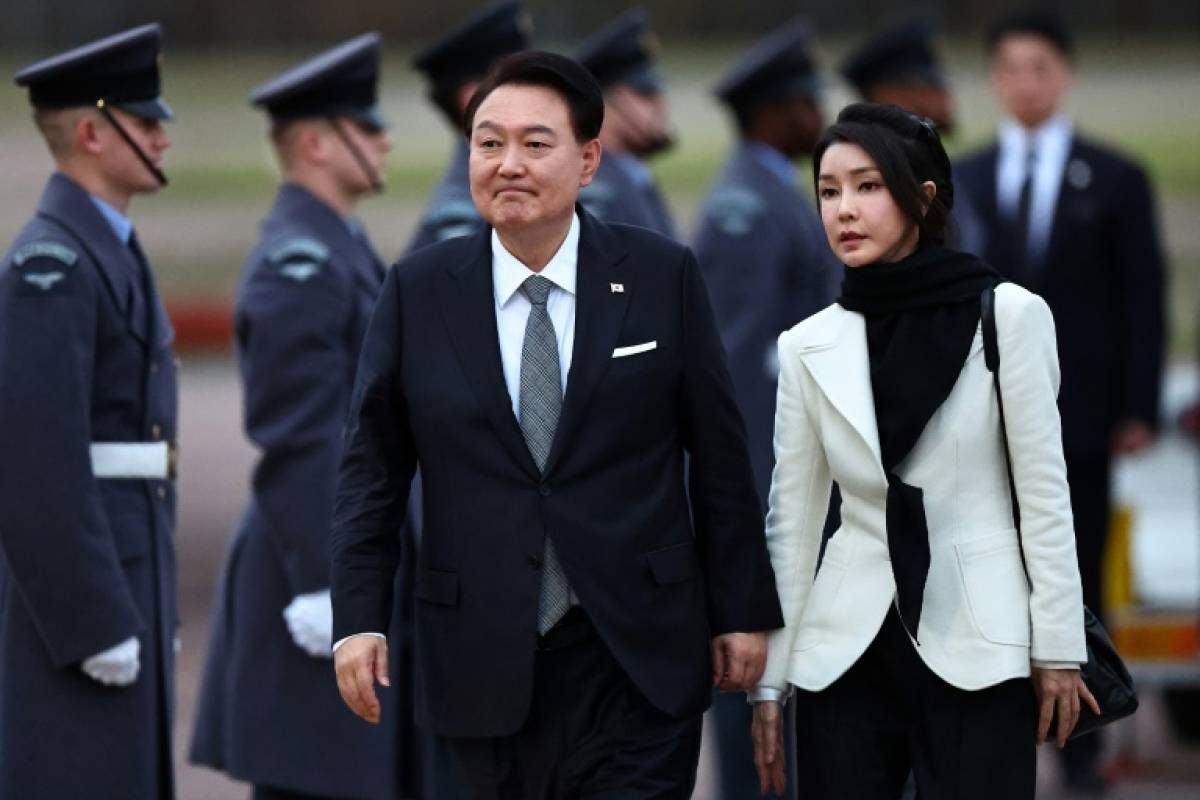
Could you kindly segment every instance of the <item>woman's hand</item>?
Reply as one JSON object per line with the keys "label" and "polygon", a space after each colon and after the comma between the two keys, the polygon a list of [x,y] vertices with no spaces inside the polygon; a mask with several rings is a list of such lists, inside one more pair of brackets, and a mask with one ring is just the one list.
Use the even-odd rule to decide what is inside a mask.
{"label": "woman's hand", "polygon": [[1080,701],[1081,697],[1098,716],[1101,712],[1100,706],[1085,684],[1078,669],[1048,669],[1034,666],[1032,670],[1032,681],[1039,708],[1037,735],[1037,744],[1046,742],[1051,724],[1057,714],[1058,723],[1055,739],[1059,748],[1063,748],[1079,719],[1081,708]]}
{"label": "woman's hand", "polygon": [[773,701],[765,701],[754,704],[752,727],[752,736],[754,744],[754,760],[760,783],[760,793],[765,796],[769,790],[781,796],[784,792],[786,787],[786,759],[783,751],[782,708],[780,703]]}

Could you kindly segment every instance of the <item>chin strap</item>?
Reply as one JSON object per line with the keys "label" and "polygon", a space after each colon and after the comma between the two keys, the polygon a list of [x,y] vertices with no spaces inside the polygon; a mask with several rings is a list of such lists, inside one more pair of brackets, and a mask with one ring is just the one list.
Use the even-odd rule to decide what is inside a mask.
{"label": "chin strap", "polygon": [[168,186],[168,180],[164,173],[157,167],[153,163],[145,153],[122,126],[104,100],[100,99],[96,104],[97,109],[114,128],[134,152],[139,159],[155,178],[161,186]]}
{"label": "chin strap", "polygon": [[375,193],[382,193],[385,185],[377,172],[370,164],[361,150],[346,132],[338,118],[331,117],[327,119],[330,125],[357,163],[367,179],[370,186]]}

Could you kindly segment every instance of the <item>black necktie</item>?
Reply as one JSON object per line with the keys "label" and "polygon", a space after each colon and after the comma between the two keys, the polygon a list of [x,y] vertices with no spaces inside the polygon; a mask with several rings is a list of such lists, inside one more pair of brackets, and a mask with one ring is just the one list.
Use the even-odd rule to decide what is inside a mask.
{"label": "black necktie", "polygon": [[1037,155],[1031,142],[1027,147],[1024,162],[1024,177],[1021,187],[1013,227],[1012,246],[1014,250],[1016,268],[1019,275],[1027,280],[1032,277],[1031,272],[1030,221]]}

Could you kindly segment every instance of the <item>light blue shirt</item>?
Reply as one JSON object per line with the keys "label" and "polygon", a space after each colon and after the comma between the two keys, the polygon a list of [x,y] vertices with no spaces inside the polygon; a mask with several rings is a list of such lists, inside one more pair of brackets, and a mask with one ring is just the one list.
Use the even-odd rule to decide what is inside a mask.
{"label": "light blue shirt", "polygon": [[94,195],[88,196],[110,226],[118,240],[127,246],[133,233],[133,224],[129,218],[110,204]]}
{"label": "light blue shirt", "polygon": [[653,184],[653,175],[651,171],[640,159],[626,153],[617,153],[606,153],[604,157],[609,158],[621,169],[625,172],[638,188],[643,189]]}
{"label": "light blue shirt", "polygon": [[794,164],[782,153],[773,147],[760,142],[747,142],[743,145],[752,158],[786,185],[794,189],[799,189],[799,184]]}

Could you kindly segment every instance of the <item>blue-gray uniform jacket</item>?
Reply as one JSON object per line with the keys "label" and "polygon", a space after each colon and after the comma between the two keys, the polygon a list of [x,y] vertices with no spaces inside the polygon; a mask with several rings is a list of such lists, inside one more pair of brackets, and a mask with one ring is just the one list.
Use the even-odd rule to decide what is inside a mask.
{"label": "blue-gray uniform jacket", "polygon": [[429,205],[420,222],[407,251],[408,255],[427,245],[450,238],[466,235],[475,232],[483,223],[470,194],[469,179],[469,149],[466,140],[460,140],[456,143],[450,166],[434,192]]}
{"label": "blue-gray uniform jacket", "polygon": [[736,394],[745,418],[756,485],[764,508],[774,462],[773,433],[777,375],[776,342],[780,333],[834,301],[842,270],[830,252],[819,219],[810,204],[803,198],[792,165],[776,151],[756,143],[744,143],[735,150],[703,204],[693,248],[704,273],[729,361]]}
{"label": "blue-gray uniform jacket", "polygon": [[670,238],[676,238],[676,229],[669,210],[653,179],[651,172],[642,162],[630,155],[622,153],[603,153],[599,166],[590,184],[580,191],[579,201],[591,213],[604,222],[630,224],[649,229]]}
{"label": "blue-gray uniform jacket", "polygon": [[[174,550],[175,490],[169,479],[99,478],[93,475],[90,445],[99,442],[148,443],[175,440],[177,390],[172,331],[140,248],[127,246],[81,186],[57,173],[50,179],[37,210],[0,263],[0,543],[0,798],[173,798],[171,761],[174,637],[178,622]],[[105,687],[80,671],[81,661],[134,636],[140,641],[140,671],[134,685],[124,688]]]}
{"label": "blue-gray uniform jacket", "polygon": [[[245,266],[236,301],[236,345],[245,395],[245,428],[260,454],[252,480],[252,496],[231,545],[212,618],[213,628],[190,758],[254,784],[320,796],[392,798],[397,755],[393,725],[371,726],[354,717],[340,699],[330,660],[311,657],[294,643],[281,613],[296,595],[326,589],[330,580],[329,540],[335,477],[342,450],[342,434],[359,349],[383,276],[382,266],[363,234],[306,190],[289,183],[281,188]],[[384,691],[384,719],[396,723],[396,710]]]}

